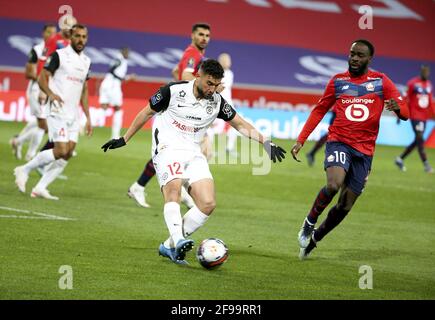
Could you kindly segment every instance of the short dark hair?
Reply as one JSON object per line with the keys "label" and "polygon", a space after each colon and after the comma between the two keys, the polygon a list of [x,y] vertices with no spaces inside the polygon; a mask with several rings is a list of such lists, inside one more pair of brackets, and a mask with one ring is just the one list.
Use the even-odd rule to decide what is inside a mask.
{"label": "short dark hair", "polygon": [[75,29],[82,29],[87,30],[87,27],[85,25],[81,24],[76,24],[72,26],[71,30],[71,34],[73,34]]}
{"label": "short dark hair", "polygon": [[353,40],[352,44],[356,43],[360,43],[365,45],[369,48],[370,54],[370,56],[374,56],[375,50],[375,49],[372,43],[369,41],[365,39],[359,39],[354,41]]}
{"label": "short dark hair", "polygon": [[204,73],[211,76],[216,79],[222,79],[224,75],[224,70],[220,63],[216,60],[212,59],[207,59],[201,63],[200,68]]}
{"label": "short dark hair", "polygon": [[56,25],[52,23],[48,23],[44,25],[43,30],[44,31],[45,31],[49,28],[52,27],[56,28]]}
{"label": "short dark hair", "polygon": [[206,23],[197,23],[192,26],[192,32],[194,32],[199,28],[208,29],[206,30],[211,30],[210,25]]}

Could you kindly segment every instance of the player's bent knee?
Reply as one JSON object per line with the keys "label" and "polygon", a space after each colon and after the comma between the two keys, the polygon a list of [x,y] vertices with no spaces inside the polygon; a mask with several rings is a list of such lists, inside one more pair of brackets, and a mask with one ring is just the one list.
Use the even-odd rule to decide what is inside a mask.
{"label": "player's bent knee", "polygon": [[214,200],[208,200],[210,201],[205,201],[200,203],[198,206],[199,210],[204,213],[204,214],[209,215],[213,212],[216,207],[216,201]]}
{"label": "player's bent knee", "polygon": [[338,193],[342,185],[343,184],[336,181],[328,181],[326,188],[327,188],[329,194],[334,194]]}

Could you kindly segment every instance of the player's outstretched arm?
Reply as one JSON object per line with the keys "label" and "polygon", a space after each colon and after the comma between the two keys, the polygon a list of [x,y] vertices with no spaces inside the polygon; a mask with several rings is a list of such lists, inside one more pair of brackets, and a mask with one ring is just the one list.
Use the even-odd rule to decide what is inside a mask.
{"label": "player's outstretched arm", "polygon": [[230,122],[231,126],[241,133],[241,134],[262,144],[265,150],[268,154],[270,159],[275,163],[277,159],[280,163],[285,157],[286,151],[282,148],[276,145],[270,140],[266,140],[261,133],[256,130],[255,127],[241,117],[237,113]]}
{"label": "player's outstretched arm", "polygon": [[151,109],[149,104],[138,113],[133,122],[129,128],[124,136],[118,139],[112,139],[106,143],[101,147],[105,153],[109,149],[114,149],[125,146],[128,141],[137,133],[149,119],[153,117],[156,112]]}

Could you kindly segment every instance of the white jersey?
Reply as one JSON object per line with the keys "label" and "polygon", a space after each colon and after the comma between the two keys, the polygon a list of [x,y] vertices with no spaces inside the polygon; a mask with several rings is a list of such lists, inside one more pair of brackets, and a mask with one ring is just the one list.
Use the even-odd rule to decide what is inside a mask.
{"label": "white jersey", "polygon": [[111,67],[109,71],[110,72],[106,74],[106,78],[112,78],[120,81],[124,80],[127,74],[128,66],[128,61],[120,54],[119,56],[114,62]]}
{"label": "white jersey", "polygon": [[210,99],[205,99],[197,100],[193,92],[193,88],[195,80],[188,81],[183,81],[169,84],[160,88],[159,91],[150,98],[150,105],[152,110],[159,112],[155,117],[153,125],[153,156],[165,148],[177,150],[200,151],[200,144],[204,137],[208,128],[216,118],[220,118],[226,121],[232,120],[235,116],[236,112],[230,104],[218,93],[214,93]]}
{"label": "white jersey", "polygon": [[[46,42],[42,41],[41,42],[33,46],[31,51],[29,52],[28,59],[28,63],[37,64],[38,60],[42,57],[44,48],[45,48],[45,43]],[[32,86],[38,87],[37,82],[38,81],[33,80],[29,80],[28,86],[27,90],[30,91]]]}
{"label": "white jersey", "polygon": [[50,106],[50,116],[56,116],[65,119],[79,119],[79,107],[81,95],[85,82],[88,78],[88,74],[90,69],[91,60],[82,52],[79,54],[70,46],[57,50],[48,58],[44,68],[51,72],[54,76],[50,78],[49,85],[50,89],[56,94],[60,96],[64,102],[63,103],[62,107]]}
{"label": "white jersey", "polygon": [[234,76],[233,72],[229,69],[225,69],[224,74],[224,78],[222,79],[222,83],[224,87],[224,90],[220,93],[225,100],[230,104],[233,105],[232,96],[232,88],[234,80]]}

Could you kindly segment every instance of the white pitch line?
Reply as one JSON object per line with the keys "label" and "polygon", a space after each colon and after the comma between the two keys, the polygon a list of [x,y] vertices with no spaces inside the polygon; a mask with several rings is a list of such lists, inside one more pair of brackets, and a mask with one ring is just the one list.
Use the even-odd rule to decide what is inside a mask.
{"label": "white pitch line", "polygon": [[13,218],[24,219],[45,220],[54,220],[51,218],[35,216],[30,216],[8,215],[4,215],[0,214],[0,218]]}
{"label": "white pitch line", "polygon": [[[35,215],[39,217],[31,217],[27,216],[28,219],[46,219],[57,220],[72,221],[77,219],[63,217],[49,214],[46,213],[36,212],[28,210],[14,208],[8,207],[0,206],[0,210],[10,211],[23,213]],[[11,217],[18,218],[23,218],[26,216],[20,216],[10,215],[8,216],[4,215],[0,215],[0,217],[8,217],[13,218]]]}

